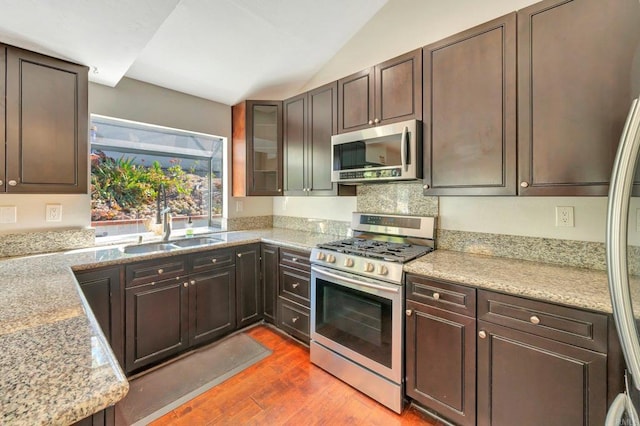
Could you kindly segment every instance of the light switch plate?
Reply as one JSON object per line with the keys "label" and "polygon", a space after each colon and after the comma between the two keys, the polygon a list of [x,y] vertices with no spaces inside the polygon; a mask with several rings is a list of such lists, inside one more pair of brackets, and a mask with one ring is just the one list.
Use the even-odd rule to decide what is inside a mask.
{"label": "light switch plate", "polygon": [[0,206],[0,223],[16,223],[17,219],[17,210],[16,206]]}
{"label": "light switch plate", "polygon": [[62,205],[60,204],[47,204],[46,207],[46,221],[49,222],[60,222],[62,219]]}

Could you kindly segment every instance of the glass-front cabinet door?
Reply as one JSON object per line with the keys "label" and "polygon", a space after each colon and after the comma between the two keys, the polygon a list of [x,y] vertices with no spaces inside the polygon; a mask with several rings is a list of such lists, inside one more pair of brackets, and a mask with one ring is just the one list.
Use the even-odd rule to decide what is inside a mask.
{"label": "glass-front cabinet door", "polygon": [[247,181],[250,195],[282,195],[282,103],[267,101],[248,101],[247,126],[250,133],[248,141],[252,146],[247,152],[249,163]]}

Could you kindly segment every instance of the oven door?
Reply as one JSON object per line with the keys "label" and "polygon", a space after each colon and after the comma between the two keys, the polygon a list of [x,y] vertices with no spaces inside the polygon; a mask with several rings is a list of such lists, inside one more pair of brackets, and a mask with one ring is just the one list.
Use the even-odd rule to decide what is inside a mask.
{"label": "oven door", "polygon": [[402,383],[402,347],[403,325],[402,309],[403,299],[403,286],[383,282],[318,266],[313,264],[311,278],[311,340],[396,383]]}

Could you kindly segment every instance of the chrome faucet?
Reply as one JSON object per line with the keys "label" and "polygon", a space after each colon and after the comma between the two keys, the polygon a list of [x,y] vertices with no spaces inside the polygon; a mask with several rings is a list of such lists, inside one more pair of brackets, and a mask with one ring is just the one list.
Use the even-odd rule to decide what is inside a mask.
{"label": "chrome faucet", "polygon": [[[156,224],[163,224],[163,241],[168,241],[170,237],[171,233],[171,216],[170,209],[168,206],[165,186],[161,184],[158,189],[157,204],[157,209]],[[163,209],[160,208],[161,204],[161,198],[162,196]]]}

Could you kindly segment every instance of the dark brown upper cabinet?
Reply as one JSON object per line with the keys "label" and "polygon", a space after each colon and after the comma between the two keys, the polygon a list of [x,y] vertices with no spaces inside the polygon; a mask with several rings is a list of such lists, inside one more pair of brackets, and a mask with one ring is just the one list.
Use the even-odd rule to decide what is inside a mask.
{"label": "dark brown upper cabinet", "polygon": [[372,126],[411,119],[422,119],[422,50],[418,49],[375,66],[338,80],[338,133],[342,133]]}
{"label": "dark brown upper cabinet", "polygon": [[518,11],[518,179],[520,195],[607,195],[613,161],[631,101],[640,92],[640,75],[637,58],[640,36],[640,4],[635,0],[621,0],[607,3],[605,8],[601,0],[547,0]]}
{"label": "dark brown upper cabinet", "polygon": [[424,179],[424,195],[516,195],[516,14],[512,13],[483,24],[424,47],[423,52],[424,80],[424,127],[423,131]]}
{"label": "dark brown upper cabinet", "polygon": [[243,101],[243,102],[232,107],[232,195],[236,197],[265,195],[266,196],[282,195],[283,176],[282,171],[282,101],[254,101]]}
{"label": "dark brown upper cabinet", "polygon": [[0,134],[6,135],[6,149],[0,155],[0,190],[9,193],[87,193],[88,182],[88,68],[39,54],[8,46],[0,46],[0,85],[3,96],[0,105],[0,113],[4,113],[0,130]]}
{"label": "dark brown upper cabinet", "polygon": [[331,148],[331,136],[337,133],[337,81],[283,101],[284,117],[284,195],[327,195],[331,196],[347,194],[355,196],[355,187],[348,188],[331,182],[332,157]]}

